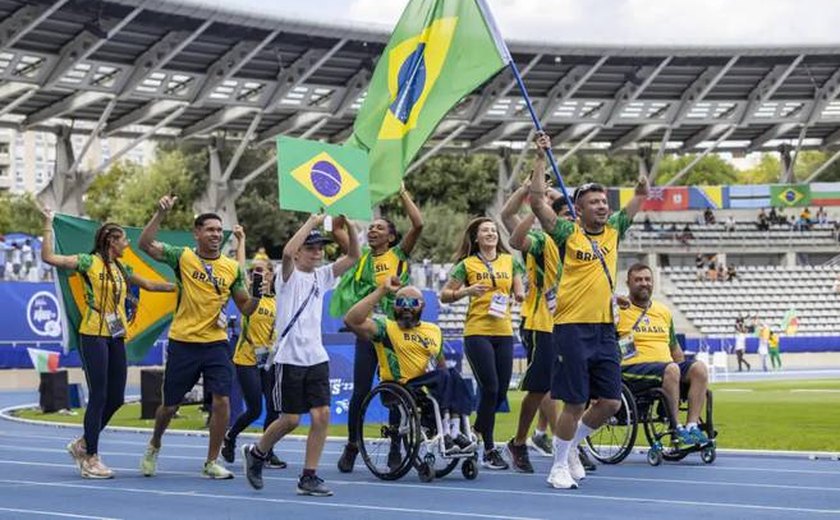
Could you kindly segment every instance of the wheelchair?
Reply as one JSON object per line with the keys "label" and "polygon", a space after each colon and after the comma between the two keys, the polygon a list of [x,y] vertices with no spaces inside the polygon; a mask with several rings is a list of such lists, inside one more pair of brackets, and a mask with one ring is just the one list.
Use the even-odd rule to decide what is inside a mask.
{"label": "wheelchair", "polygon": [[[604,464],[619,464],[632,452],[641,425],[648,443],[647,462],[653,466],[659,466],[663,461],[680,461],[690,454],[700,452],[701,460],[708,465],[716,460],[716,433],[713,420],[713,394],[707,390],[706,394],[705,417],[701,416],[698,426],[710,440],[705,446],[681,446],[677,445],[671,424],[676,424],[676,420],[670,416],[669,398],[660,387],[645,390],[635,394],[622,382],[621,405],[617,413],[586,439],[587,446],[595,459]],[[682,399],[678,411],[683,412],[687,411],[687,403]]]}
{"label": "wheelchair", "polygon": [[382,480],[398,480],[415,468],[422,483],[447,476],[460,464],[463,477],[468,480],[474,480],[478,474],[477,439],[470,429],[467,416],[461,416],[461,427],[463,432],[469,432],[469,437],[476,449],[469,452],[445,453],[441,414],[437,401],[422,390],[409,388],[395,382],[383,382],[373,389],[363,401],[359,421],[359,430],[362,434],[362,441],[359,447],[362,460],[373,475]]}

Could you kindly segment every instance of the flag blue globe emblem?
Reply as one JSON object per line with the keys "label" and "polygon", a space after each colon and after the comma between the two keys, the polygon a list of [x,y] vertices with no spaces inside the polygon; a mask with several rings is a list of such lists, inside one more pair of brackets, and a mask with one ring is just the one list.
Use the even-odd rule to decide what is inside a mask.
{"label": "flag blue globe emblem", "polygon": [[341,174],[334,164],[326,160],[322,160],[315,163],[310,170],[310,180],[312,185],[319,194],[328,198],[336,196],[341,190],[342,180]]}
{"label": "flag blue globe emblem", "polygon": [[792,203],[796,202],[797,196],[797,192],[791,189],[789,189],[784,192],[783,196],[785,200],[789,203]]}
{"label": "flag blue globe emblem", "polygon": [[397,81],[399,86],[396,98],[390,107],[390,110],[396,118],[404,124],[408,121],[412,110],[422,94],[427,78],[424,56],[425,43],[420,43],[417,47],[405,60],[400,68]]}

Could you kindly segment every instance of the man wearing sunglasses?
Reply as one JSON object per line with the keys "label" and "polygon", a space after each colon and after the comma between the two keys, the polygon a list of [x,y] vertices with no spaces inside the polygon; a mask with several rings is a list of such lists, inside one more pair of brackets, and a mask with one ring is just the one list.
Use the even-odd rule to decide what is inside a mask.
{"label": "man wearing sunglasses", "polygon": [[[345,316],[345,324],[362,339],[372,341],[378,358],[381,381],[396,381],[412,388],[427,388],[437,401],[441,411],[445,447],[447,454],[472,452],[476,446],[470,434],[468,422],[464,420],[470,412],[472,397],[466,384],[457,372],[446,368],[442,347],[443,343],[441,329],[433,323],[420,321],[424,304],[422,292],[414,286],[401,287],[398,277],[392,277],[386,284],[379,287],[352,307]],[[371,318],[372,311],[379,302],[389,294],[394,294],[394,319]]]}
{"label": "man wearing sunglasses", "polygon": [[[619,347],[616,333],[617,301],[614,295],[619,242],[647,197],[649,187],[647,177],[641,176],[637,185],[634,198],[620,211],[610,214],[606,187],[596,183],[585,183],[575,191],[574,204],[579,221],[571,222],[561,219],[545,200],[544,172],[535,169],[531,186],[531,207],[542,226],[563,253],[559,292],[563,297],[558,300],[553,342],[554,350],[551,389],[552,398],[563,400],[564,406],[554,430],[554,462],[548,480],[550,486],[560,489],[575,489],[586,474],[576,452],[580,442],[618,411],[620,404],[621,376]],[[538,134],[537,144],[543,151],[551,148],[551,142],[547,134]],[[587,402],[598,399],[586,410]]]}

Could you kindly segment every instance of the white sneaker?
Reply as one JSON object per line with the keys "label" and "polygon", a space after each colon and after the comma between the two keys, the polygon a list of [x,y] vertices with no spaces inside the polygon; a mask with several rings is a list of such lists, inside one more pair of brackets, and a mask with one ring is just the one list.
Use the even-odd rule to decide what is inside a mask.
{"label": "white sneaker", "polygon": [[212,479],[224,480],[229,479],[233,479],[234,477],[233,473],[228,470],[223,466],[219,464],[215,460],[205,462],[202,472],[205,477]]}
{"label": "white sneaker", "polygon": [[576,481],[580,481],[586,478],[586,471],[581,462],[577,448],[573,446],[569,451],[568,462],[568,467],[571,477]]}
{"label": "white sneaker", "polygon": [[554,465],[547,479],[548,486],[558,489],[578,489],[578,483],[573,479],[567,466],[562,466]]}

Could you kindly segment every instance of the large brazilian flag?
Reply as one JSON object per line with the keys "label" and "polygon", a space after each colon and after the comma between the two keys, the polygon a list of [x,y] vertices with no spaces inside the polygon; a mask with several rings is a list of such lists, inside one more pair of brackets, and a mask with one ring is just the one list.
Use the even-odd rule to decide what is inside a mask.
{"label": "large brazilian flag", "polygon": [[371,201],[376,202],[398,190],[405,170],[445,115],[463,98],[496,74],[510,61],[509,54],[497,30],[484,0],[410,0],[378,62],[363,104],[354,123],[354,131],[347,143],[369,152]]}
{"label": "large brazilian flag", "polygon": [[[128,361],[141,361],[171,321],[177,301],[177,293],[160,293],[141,290],[136,316],[127,329],[126,344]],[[57,290],[64,311],[65,351],[77,350],[79,340],[78,331],[83,315],[88,309],[84,296],[84,288],[82,276],[78,272],[58,269],[56,279]],[[63,255],[73,255],[81,253],[90,253],[93,248],[95,234],[101,223],[91,220],[59,214],[54,218],[55,253]],[[175,283],[174,272],[169,267],[152,259],[136,246],[142,229],[125,227],[130,244],[120,261],[131,268],[137,276],[155,281]],[[191,247],[195,244],[192,233],[180,231],[160,231],[157,239],[175,246]]]}

